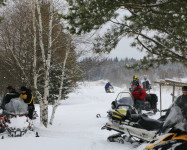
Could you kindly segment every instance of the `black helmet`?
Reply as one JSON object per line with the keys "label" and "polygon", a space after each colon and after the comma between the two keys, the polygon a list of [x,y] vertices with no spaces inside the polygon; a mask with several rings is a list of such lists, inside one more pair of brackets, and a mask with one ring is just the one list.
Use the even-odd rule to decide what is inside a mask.
{"label": "black helmet", "polygon": [[20,91],[27,91],[27,88],[24,86],[23,85],[20,89]]}
{"label": "black helmet", "polygon": [[13,87],[11,86],[9,86],[5,89],[9,90],[13,90]]}
{"label": "black helmet", "polygon": [[183,86],[182,89],[182,91],[187,91],[187,86]]}

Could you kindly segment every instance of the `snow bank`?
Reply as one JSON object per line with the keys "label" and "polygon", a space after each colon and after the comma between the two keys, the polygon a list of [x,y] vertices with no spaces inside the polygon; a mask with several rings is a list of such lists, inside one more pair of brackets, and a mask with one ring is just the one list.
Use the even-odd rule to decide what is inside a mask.
{"label": "snow bank", "polygon": [[[68,100],[62,101],[56,112],[53,126],[48,125],[48,128],[44,128],[40,123],[39,118],[34,121],[35,127],[35,132],[37,131],[40,137],[36,138],[34,133],[30,132],[22,137],[15,137],[17,138],[8,137],[4,139],[0,139],[1,147],[2,150],[10,150],[14,149],[25,150],[59,150],[63,149],[68,150],[115,150],[132,150],[133,148],[130,144],[126,144],[112,143],[107,142],[106,138],[116,132],[113,131],[101,130],[101,127],[108,121],[107,117],[107,112],[111,106],[111,102],[115,99],[118,93],[122,91],[127,91],[126,87],[122,88],[114,87],[115,93],[105,93],[104,85],[107,83],[104,81],[98,81],[96,82],[88,82],[80,83],[79,88],[73,93],[69,94]],[[163,89],[163,108],[167,108],[171,103],[171,97],[169,89]],[[19,117],[20,120],[15,120],[14,126],[25,126],[25,120],[21,120]],[[155,88],[151,91],[159,96],[158,88]],[[142,144],[142,146],[135,150],[141,150],[146,146]],[[39,114],[39,107],[40,106],[36,105],[36,109]],[[96,118],[97,113],[101,115],[101,118]],[[51,114],[51,106],[49,106],[49,114]],[[158,112],[157,115],[153,117],[158,118],[160,114]]]}

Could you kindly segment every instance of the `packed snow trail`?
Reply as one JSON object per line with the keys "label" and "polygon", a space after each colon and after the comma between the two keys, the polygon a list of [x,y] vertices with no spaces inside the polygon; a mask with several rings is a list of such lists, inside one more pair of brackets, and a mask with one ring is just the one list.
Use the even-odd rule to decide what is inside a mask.
{"label": "packed snow trail", "polygon": [[[62,150],[60,149],[69,150],[105,150],[103,149],[112,150],[131,150],[134,148],[129,143],[125,144],[113,143],[107,142],[106,138],[116,132],[104,130],[101,130],[101,127],[108,121],[107,117],[107,110],[111,107],[111,103],[116,97],[119,92],[126,90],[125,88],[120,88],[114,87],[115,93],[105,93],[104,86],[106,82],[102,81],[98,81],[96,82],[87,82],[80,84],[79,88],[73,93],[69,94],[69,99],[61,102],[61,106],[58,107],[55,117],[54,123],[51,127],[49,124],[48,128],[44,128],[39,122],[39,118],[34,121],[35,125],[35,129],[39,134],[40,137],[35,137],[35,133],[30,132],[22,137],[8,137],[0,140],[1,148],[3,150],[10,150],[14,149],[25,150]],[[141,150],[146,146],[143,145],[135,149]],[[96,117],[97,113],[101,115],[101,119]],[[39,107],[40,106],[36,105],[37,112],[39,112]],[[51,106],[49,106],[49,114],[51,114]],[[169,105],[166,100],[163,104],[167,103]],[[158,112],[156,116],[159,116]],[[166,95],[169,97],[169,94]]]}

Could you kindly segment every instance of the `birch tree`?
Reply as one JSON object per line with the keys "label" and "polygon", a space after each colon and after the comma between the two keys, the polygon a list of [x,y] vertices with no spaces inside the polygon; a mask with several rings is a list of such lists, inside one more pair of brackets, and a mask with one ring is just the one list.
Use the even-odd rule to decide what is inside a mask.
{"label": "birch tree", "polygon": [[[6,73],[8,72],[9,76],[0,72],[0,77],[3,76],[7,77],[6,83],[10,77],[14,77],[10,81],[11,85],[15,79],[15,84],[19,83],[17,86],[25,85],[33,90],[34,90],[34,94],[40,105],[40,121],[46,128],[48,124],[48,113],[49,95],[52,91],[51,90],[52,86],[56,83],[49,79],[52,78],[50,74],[53,66],[53,70],[60,70],[55,66],[61,66],[60,74],[62,78],[55,92],[61,93],[60,94],[59,100],[63,98],[61,95],[63,95],[64,83],[65,80],[69,80],[69,69],[72,69],[72,65],[69,65],[70,61],[69,54],[75,52],[72,47],[70,52],[71,42],[71,36],[65,33],[63,29],[63,25],[57,14],[57,10],[54,5],[53,1],[31,0],[33,1],[24,0],[20,1],[15,1],[11,3],[11,5],[6,8],[3,13],[5,18],[0,26],[0,58],[3,63],[0,64],[0,68],[6,68]],[[71,55],[71,59],[76,62],[76,56]],[[58,83],[60,81],[57,79]]]}

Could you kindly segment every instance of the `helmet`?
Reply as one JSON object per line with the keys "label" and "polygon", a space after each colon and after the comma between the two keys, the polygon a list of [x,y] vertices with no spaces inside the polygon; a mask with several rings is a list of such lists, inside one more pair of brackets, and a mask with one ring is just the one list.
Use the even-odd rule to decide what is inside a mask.
{"label": "helmet", "polygon": [[139,82],[136,80],[132,82],[132,86],[133,85],[139,86]]}
{"label": "helmet", "polygon": [[187,91],[187,86],[183,86],[182,89],[182,91]]}
{"label": "helmet", "polygon": [[9,86],[5,89],[9,90],[13,90],[13,87],[11,86]]}
{"label": "helmet", "polygon": [[27,88],[24,86],[23,85],[20,89],[20,91],[27,91]]}
{"label": "helmet", "polygon": [[133,79],[138,79],[138,77],[139,76],[135,75],[134,74]]}

